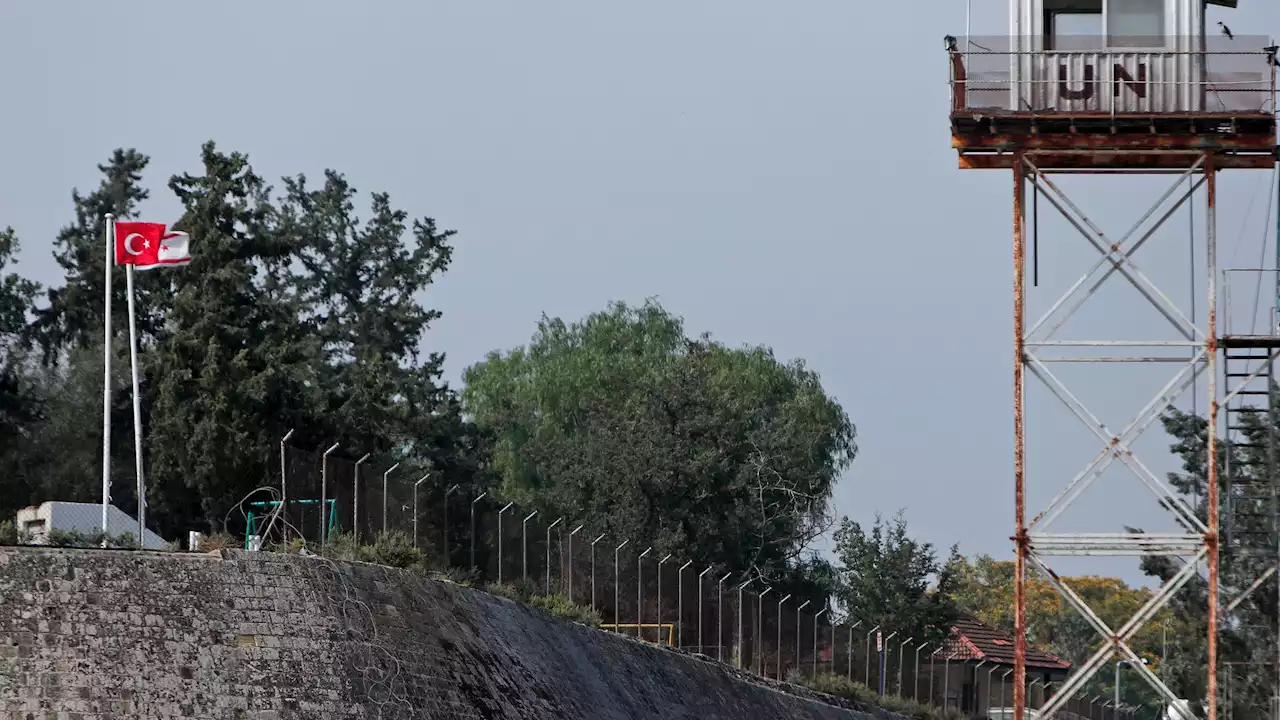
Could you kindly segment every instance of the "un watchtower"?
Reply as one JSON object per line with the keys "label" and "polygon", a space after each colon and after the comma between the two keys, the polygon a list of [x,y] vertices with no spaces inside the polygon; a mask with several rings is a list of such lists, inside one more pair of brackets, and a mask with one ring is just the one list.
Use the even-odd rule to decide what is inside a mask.
{"label": "un watchtower", "polygon": [[[1216,463],[1210,463],[1205,506],[1193,508],[1132,453],[1132,443],[1202,374],[1207,375],[1209,427],[1218,427],[1219,406],[1240,400],[1258,377],[1265,381],[1271,370],[1232,373],[1231,361],[1273,360],[1280,345],[1275,327],[1245,336],[1221,334],[1218,319],[1216,174],[1226,169],[1270,169],[1276,165],[1275,48],[1268,38],[1230,31],[1232,0],[1011,0],[1008,36],[947,38],[952,143],[962,169],[1011,169],[1013,178],[1015,521],[1016,574],[1014,718],[1024,719],[1027,686],[1025,672],[1027,563],[1037,566],[1103,639],[1100,649],[1038,709],[1049,718],[1099,671],[1123,659],[1169,700],[1176,697],[1129,647],[1129,640],[1189,579],[1208,568],[1208,718],[1217,716],[1219,551],[1231,551],[1218,532],[1229,519],[1220,512]],[[1024,377],[1029,373],[1043,383],[1099,439],[1099,453],[1079,474],[1052,479],[1064,489],[1029,521],[1025,506],[1026,468]],[[1068,555],[1177,556],[1186,560],[1182,571],[1157,591],[1156,600],[1122,627],[1109,627],[1069,588],[1059,582],[1050,565],[1053,558]],[[1053,521],[1113,462],[1127,466],[1178,519],[1181,533],[1053,533]],[[1025,316],[1027,227],[1040,203],[1028,213],[1028,194],[1049,204],[1100,254],[1096,265],[1030,326]],[[1167,219],[1202,192],[1206,274],[1198,294],[1207,299],[1205,322],[1197,323],[1133,263],[1133,256]],[[1151,373],[1181,368],[1126,429],[1117,431],[1102,424],[1050,370],[1052,362],[1150,362]],[[1153,340],[1153,332],[1130,340],[1058,340],[1053,333],[1106,279],[1119,277],[1133,285],[1173,328],[1174,340]],[[1170,175],[1169,189],[1123,236],[1105,233],[1053,180],[1062,174]],[[1208,433],[1208,457],[1216,457],[1216,432]]]}

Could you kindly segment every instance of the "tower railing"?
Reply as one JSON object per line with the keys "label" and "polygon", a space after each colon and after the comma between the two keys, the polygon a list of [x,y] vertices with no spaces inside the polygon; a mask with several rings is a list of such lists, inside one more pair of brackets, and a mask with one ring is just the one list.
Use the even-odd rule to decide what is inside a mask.
{"label": "tower railing", "polygon": [[1268,37],[1238,36],[1233,39],[1211,38],[1174,38],[1159,48],[1141,46],[1154,44],[1136,38],[1133,43],[1078,36],[1051,49],[1042,38],[979,37],[958,39],[948,53],[952,114],[1021,115],[1273,115],[1276,110],[1276,69]]}

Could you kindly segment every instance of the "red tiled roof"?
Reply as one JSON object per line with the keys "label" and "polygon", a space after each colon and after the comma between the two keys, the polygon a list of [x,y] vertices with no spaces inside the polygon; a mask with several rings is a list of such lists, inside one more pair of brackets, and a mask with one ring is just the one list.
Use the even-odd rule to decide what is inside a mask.
{"label": "red tiled roof", "polygon": [[[1014,642],[1011,636],[970,616],[963,616],[954,624],[951,635],[943,649],[938,654],[939,659],[949,657],[954,661],[985,661],[989,663],[1013,666],[1014,660]],[[1026,650],[1026,663],[1028,667],[1068,670],[1072,665],[1064,659],[1028,644]]]}

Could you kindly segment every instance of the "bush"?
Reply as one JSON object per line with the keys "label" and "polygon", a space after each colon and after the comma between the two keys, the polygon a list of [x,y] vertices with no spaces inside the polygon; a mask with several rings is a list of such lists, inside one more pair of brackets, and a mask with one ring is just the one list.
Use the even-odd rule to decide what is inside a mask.
{"label": "bush", "polygon": [[398,531],[377,534],[373,543],[365,545],[359,544],[351,533],[342,533],[329,536],[323,549],[311,548],[319,551],[320,555],[333,560],[351,562],[362,562],[398,568],[424,570],[428,569],[428,557],[421,549],[416,547],[406,533]]}
{"label": "bush", "polygon": [[580,623],[594,627],[598,627],[601,623],[601,619],[598,613],[591,609],[574,603],[560,595],[536,595],[529,599],[528,604],[558,618]]}
{"label": "bush", "polygon": [[367,562],[398,568],[406,568],[427,569],[427,556],[420,548],[416,547],[409,535],[402,531],[391,531],[378,534],[373,544],[360,548]]}
{"label": "bush", "polygon": [[850,699],[869,704],[875,704],[879,699],[874,692],[861,683],[851,681],[847,677],[835,674],[825,673],[814,677],[799,675],[794,681],[816,691],[835,696]]}
{"label": "bush", "polygon": [[199,552],[213,552],[225,549],[232,549],[243,548],[243,542],[238,540],[227,532],[222,532],[203,536],[200,541]]}
{"label": "bush", "polygon": [[105,547],[119,549],[137,549],[137,542],[135,536],[128,532],[115,536],[106,535],[100,531],[92,533],[87,533],[54,529],[49,531],[44,537],[44,544],[52,547],[75,548],[98,548]]}
{"label": "bush", "polygon": [[0,522],[0,546],[10,546],[18,544],[18,535],[16,526],[13,520],[4,520]]}
{"label": "bush", "polygon": [[450,567],[438,574],[441,578],[465,587],[476,587],[480,578],[479,570],[475,568],[466,568]]}
{"label": "bush", "polygon": [[836,674],[823,674],[813,677],[793,670],[788,676],[788,681],[825,694],[852,700],[868,705],[879,707],[889,712],[918,720],[963,720],[964,715],[955,709],[944,710],[893,695],[878,696],[874,691],[862,684]]}
{"label": "bush", "polygon": [[598,613],[587,607],[575,604],[561,595],[544,595],[537,592],[533,582],[520,582],[515,584],[490,585],[487,590],[492,594],[534,607],[555,617],[592,626],[598,628],[602,621]]}
{"label": "bush", "polygon": [[530,581],[517,581],[514,583],[505,583],[500,585],[496,584],[488,586],[487,590],[491,593],[511,600],[528,604],[532,598],[537,595],[536,585]]}

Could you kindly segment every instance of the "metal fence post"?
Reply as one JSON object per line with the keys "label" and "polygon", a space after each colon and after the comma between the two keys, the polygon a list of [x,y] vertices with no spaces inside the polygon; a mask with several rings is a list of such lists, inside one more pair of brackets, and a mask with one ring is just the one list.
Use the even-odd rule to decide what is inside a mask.
{"label": "metal fence post", "polygon": [[[287,514],[287,505],[288,499],[287,484],[287,444],[293,435],[295,430],[291,428],[280,441],[281,492],[281,510],[282,516]],[[287,523],[283,527],[283,535],[285,542],[290,542],[290,536]],[[105,521],[103,527],[104,536],[108,530]]]}
{"label": "metal fence post", "polygon": [[883,639],[883,645],[878,636],[877,647],[879,657],[878,670],[878,689],[879,695],[883,696],[888,690],[887,677],[889,665],[888,664],[891,657],[891,651],[888,644],[900,632],[896,630]]}
{"label": "metal fence post", "polygon": [[903,641],[900,645],[899,661],[897,683],[897,694],[900,698],[903,696],[902,691],[903,667],[905,647],[913,641],[915,637],[910,637]]}
{"label": "metal fence post", "polygon": [[727,573],[718,581],[717,615],[717,658],[718,662],[723,662],[723,583],[729,578],[732,573]]}
{"label": "metal fence post", "polygon": [[327,472],[328,458],[331,453],[339,447],[339,443],[335,443],[325,451],[322,456],[322,473],[321,494],[319,510],[320,514],[320,544],[322,547],[326,544],[328,537],[328,524],[325,520],[326,515],[325,511],[327,504]]}
{"label": "metal fence post", "polygon": [[869,678],[870,658],[870,648],[871,636],[879,630],[881,626],[877,625],[867,632],[865,645],[866,649],[865,665],[864,670],[864,685],[870,690]]}
{"label": "metal fence post", "polygon": [[527,523],[539,513],[535,510],[522,520],[522,581],[527,582],[528,578],[528,567],[527,563],[528,559],[527,548]]}
{"label": "metal fence post", "polygon": [[387,531],[387,507],[388,485],[389,475],[400,466],[399,461],[385,471],[383,475],[382,498],[382,532],[384,535]]}
{"label": "metal fence post", "polygon": [[353,507],[352,526],[353,540],[358,546],[359,540],[359,497],[360,475],[360,466],[369,459],[370,454],[366,452],[355,464],[353,487]]}
{"label": "metal fence post", "polygon": [[812,600],[806,600],[804,603],[798,606],[796,615],[797,619],[796,624],[796,653],[794,667],[797,673],[801,672],[802,659],[801,650],[801,611],[806,607],[811,604]]}
{"label": "metal fence post", "polygon": [[[449,500],[450,495],[459,488],[459,484],[454,484],[444,493],[443,508],[443,553],[444,567],[447,568],[451,567],[451,560],[449,544],[449,524],[448,520]],[[384,495],[384,519],[385,517],[385,493]],[[385,531],[385,518],[384,520],[384,533]]]}
{"label": "metal fence post", "polygon": [[[849,681],[852,682],[853,649],[854,645],[854,635],[853,631],[862,625],[862,621],[859,620],[849,627],[848,656],[848,668],[847,672]],[[834,665],[833,667],[833,674],[834,672]]]}
{"label": "metal fence post", "polygon": [[676,643],[677,649],[682,649],[683,645],[683,634],[682,630],[683,620],[683,572],[694,563],[691,559],[678,568],[678,615],[677,620]]}
{"label": "metal fence post", "polygon": [[503,520],[503,515],[514,506],[514,502],[509,502],[498,512],[498,540],[497,559],[498,583],[500,586],[503,582],[503,545],[504,541]]}
{"label": "metal fence post", "polygon": [[545,563],[546,581],[546,593],[549,597],[552,594],[551,589],[551,568],[550,561],[551,549],[550,538],[552,529],[560,525],[565,518],[561,517],[546,527]]}
{"label": "metal fence post", "polygon": [[661,625],[662,624],[661,607],[662,596],[661,591],[662,584],[661,569],[664,563],[669,561],[672,555],[668,554],[657,562],[656,591],[656,599],[655,604],[657,629],[658,633],[658,644],[663,645]]}
{"label": "metal fence post", "polygon": [[606,534],[602,533],[590,543],[591,585],[591,608],[593,612],[596,610],[596,544],[602,540]]}
{"label": "metal fence post", "polygon": [[653,550],[651,545],[637,557],[637,638],[641,639],[642,635],[642,560]]}
{"label": "metal fence post", "polygon": [[573,543],[574,537],[585,527],[581,523],[569,534],[567,572],[568,572],[567,595],[571,604],[574,603],[573,590]]}
{"label": "metal fence post", "polygon": [[414,483],[413,490],[413,521],[412,526],[414,547],[419,548],[418,523],[419,516],[418,505],[418,487],[431,476],[428,473]]}
{"label": "metal fence post", "polygon": [[777,621],[776,660],[776,676],[779,681],[783,680],[782,673],[781,645],[782,641],[782,612],[784,603],[792,597],[792,594],[787,594],[778,601]]}
{"label": "metal fence post", "polygon": [[622,543],[615,547],[615,569],[614,584],[615,594],[614,621],[614,631],[620,633],[619,621],[620,615],[620,566],[619,562],[620,550],[629,543],[629,539],[624,539]]}
{"label": "metal fence post", "polygon": [[697,613],[698,617],[697,645],[698,652],[705,655],[705,651],[703,629],[703,596],[704,576],[713,569],[714,566],[709,566],[698,575]]}
{"label": "metal fence post", "polygon": [[812,665],[814,678],[818,678],[818,634],[819,618],[828,612],[828,608],[824,608],[817,612],[814,617],[814,632]]}
{"label": "metal fence post", "polygon": [[475,558],[476,552],[476,504],[487,496],[487,491],[481,494],[471,501],[470,506],[470,569],[476,570],[476,562]]}
{"label": "metal fence post", "polygon": [[913,679],[913,696],[912,698],[914,702],[919,702],[918,698],[919,684],[919,656],[920,650],[927,646],[927,642],[916,647],[915,652],[915,657]]}
{"label": "metal fence post", "polygon": [[757,602],[757,624],[753,646],[754,650],[753,664],[757,669],[757,673],[763,677],[766,673],[763,657],[763,637],[764,633],[763,624],[763,612],[764,598],[774,589],[771,587],[766,587],[764,591],[759,594]]}

